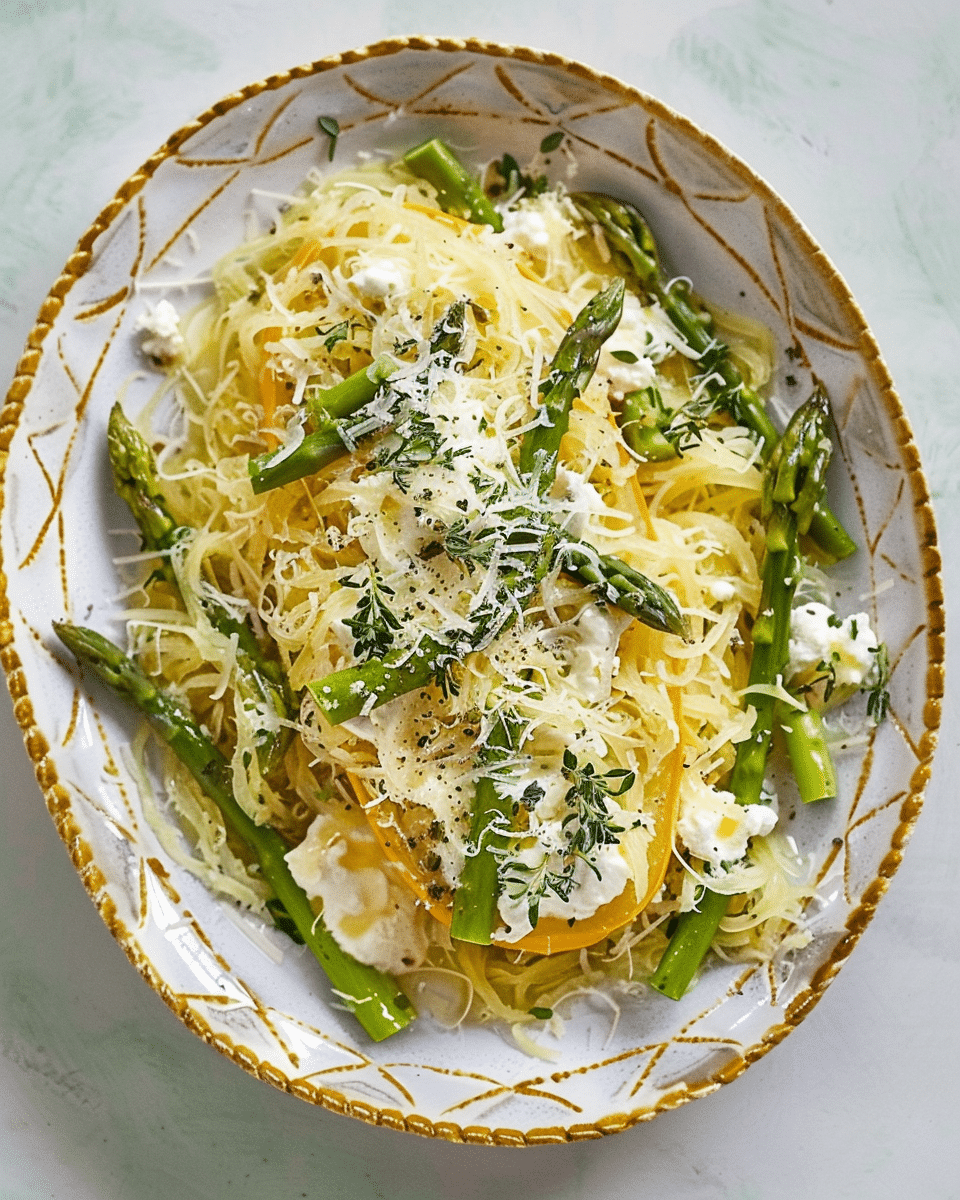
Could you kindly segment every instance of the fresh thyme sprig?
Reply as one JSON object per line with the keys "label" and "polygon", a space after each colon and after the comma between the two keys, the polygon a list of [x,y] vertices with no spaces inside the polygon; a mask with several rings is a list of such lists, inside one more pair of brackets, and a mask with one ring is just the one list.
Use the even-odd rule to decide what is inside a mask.
{"label": "fresh thyme sprig", "polygon": [[548,892],[552,892],[563,902],[569,902],[574,884],[574,872],[575,860],[565,861],[560,871],[550,869],[551,856],[545,853],[538,866],[528,866],[516,861],[507,861],[501,876],[502,886],[506,889],[514,888],[507,893],[511,901],[526,897],[528,921],[535,928],[539,920],[539,909]]}
{"label": "fresh thyme sprig", "polygon": [[720,371],[727,350],[723,345],[714,341],[699,355],[697,374],[691,378],[692,397],[673,411],[664,405],[658,389],[650,388],[644,390],[644,403],[650,424],[658,431],[678,455],[700,443],[703,437],[703,430],[718,411],[731,410],[735,403],[735,395],[743,385],[726,383]]}
{"label": "fresh thyme sprig", "polygon": [[397,424],[384,447],[368,465],[371,470],[391,470],[398,487],[406,493],[410,487],[409,473],[419,467],[429,463],[452,469],[457,458],[470,452],[469,447],[455,448],[445,444],[446,439],[434,420],[425,412],[411,409]]}
{"label": "fresh thyme sprig", "polygon": [[374,567],[370,566],[366,581],[359,581],[348,578],[342,580],[344,587],[364,589],[357,603],[355,615],[343,621],[354,637],[354,654],[362,661],[374,656],[381,657],[393,647],[396,633],[401,627],[401,621],[386,603],[384,597],[394,597],[394,590],[382,581]]}
{"label": "fresh thyme sprig", "polygon": [[[545,853],[536,865],[526,864],[516,857],[517,838],[524,836],[514,831],[510,848],[499,852],[501,882],[513,902],[525,897],[530,925],[536,927],[540,906],[550,891],[566,904],[569,900],[576,881],[576,862],[583,861],[600,879],[600,872],[595,862],[596,852],[602,845],[616,845],[628,826],[619,823],[626,815],[608,802],[622,795],[635,785],[635,773],[621,768],[601,774],[591,762],[580,764],[572,750],[565,749],[562,762],[562,774],[571,785],[563,800],[570,810],[560,823],[564,846],[556,853]],[[536,792],[526,789],[517,807],[532,809],[544,793],[538,786]],[[641,818],[635,818],[632,828],[639,824]]]}
{"label": "fresh thyme sprig", "polygon": [[873,652],[876,657],[874,671],[875,681],[868,692],[867,705],[867,714],[878,726],[885,718],[889,709],[890,699],[888,687],[890,676],[890,667],[888,651],[885,643],[880,643]]}
{"label": "fresh thyme sprig", "polygon": [[473,523],[466,517],[453,523],[444,533],[439,548],[452,558],[462,562],[471,574],[478,566],[489,567],[495,554],[503,541],[502,533],[498,529],[490,528],[480,531],[472,527]]}
{"label": "fresh thyme sprig", "polygon": [[571,750],[564,749],[562,772],[571,785],[564,802],[573,810],[563,819],[562,826],[569,834],[568,853],[589,862],[587,856],[598,846],[617,843],[625,828],[612,823],[616,818],[610,811],[607,801],[625,794],[635,784],[635,773],[619,767],[601,775],[590,761],[581,766]]}

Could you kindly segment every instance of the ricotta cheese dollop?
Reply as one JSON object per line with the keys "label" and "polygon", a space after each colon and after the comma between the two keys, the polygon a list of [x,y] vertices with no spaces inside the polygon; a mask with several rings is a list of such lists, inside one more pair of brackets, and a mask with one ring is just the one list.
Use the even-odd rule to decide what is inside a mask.
{"label": "ricotta cheese dollop", "polygon": [[681,812],[677,828],[679,836],[691,854],[709,864],[717,871],[722,870],[722,864],[738,862],[746,854],[750,838],[754,836],[765,836],[771,832],[777,821],[777,813],[767,804],[739,805],[733,793],[716,789],[694,778],[684,789]]}
{"label": "ricotta cheese dollop", "polygon": [[393,864],[387,862],[367,823],[346,826],[332,814],[315,817],[303,841],[285,856],[293,877],[313,901],[320,900],[324,922],[341,947],[361,962],[397,975],[422,964],[428,947],[424,919],[409,888],[401,881]]}
{"label": "ricotta cheese dollop", "polygon": [[834,689],[844,696],[870,683],[877,670],[878,641],[866,613],[857,613],[841,619],[825,603],[808,602],[793,610],[791,617],[787,678],[792,679],[828,670],[832,672]]}
{"label": "ricotta cheese dollop", "polygon": [[[561,875],[564,871],[568,837],[562,822],[569,811],[562,798],[566,790],[565,784],[551,786],[548,780],[545,795],[531,812],[529,837],[513,852],[509,869],[505,872],[506,884],[499,898],[498,909],[502,924],[495,934],[497,940],[508,943],[518,941],[532,930],[529,907],[530,885],[543,871]],[[632,874],[618,842],[594,847],[587,860],[578,857],[574,868],[572,886],[566,900],[547,887],[539,899],[538,918],[551,917],[567,921],[587,919],[602,906],[621,894]],[[630,825],[630,818],[625,814],[622,825]],[[537,777],[542,784],[545,777],[540,773]]]}
{"label": "ricotta cheese dollop", "polygon": [[362,296],[370,299],[381,300],[396,294],[403,294],[409,290],[411,278],[410,265],[402,259],[377,255],[368,255],[360,254],[350,278],[351,285]]}

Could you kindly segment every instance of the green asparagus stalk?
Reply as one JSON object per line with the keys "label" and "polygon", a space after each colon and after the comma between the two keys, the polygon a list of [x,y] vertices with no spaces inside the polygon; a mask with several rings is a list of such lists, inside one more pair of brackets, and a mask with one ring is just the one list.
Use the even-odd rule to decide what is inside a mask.
{"label": "green asparagus stalk", "polygon": [[[750,737],[739,743],[728,786],[740,804],[759,803],[778,702],[767,689],[782,681],[789,655],[790,615],[799,574],[798,535],[806,532],[823,491],[831,449],[827,432],[828,406],[824,393],[819,388],[794,415],[768,461],[764,479],[763,514],[767,521],[767,548],[763,566],[760,608],[752,630],[753,648],[747,693],[756,713]],[[700,908],[681,914],[668,946],[650,982],[655,989],[675,1000],[684,994],[702,962],[731,898],[705,890],[700,898]],[[796,737],[803,737],[806,729],[798,723]]]}
{"label": "green asparagus stalk", "polygon": [[676,1000],[681,999],[708,952],[721,922],[727,911],[731,897],[698,886],[695,896],[695,909],[681,915],[655,972],[650,981],[651,986],[669,998]]}
{"label": "green asparagus stalk", "polygon": [[671,593],[613,555],[599,555],[586,543],[565,543],[561,550],[563,566],[581,581],[591,587],[599,597],[635,617],[650,628],[673,634],[687,640],[690,635],[688,622]]}
{"label": "green asparagus stalk", "polygon": [[673,415],[664,408],[659,389],[652,386],[627,394],[624,398],[619,423],[625,442],[638,458],[646,462],[666,461],[677,457],[677,447],[663,432],[669,428]]}
{"label": "green asparagus stalk", "polygon": [[[538,495],[545,495],[554,484],[561,441],[568,428],[573,401],[582,393],[594,374],[602,345],[615,329],[621,317],[625,284],[618,279],[586,305],[564,336],[540,388],[542,422],[527,430],[521,443],[518,465],[519,473],[535,480]],[[614,556],[600,555],[588,544],[568,542],[559,546],[564,568],[602,596],[651,627],[686,638],[690,631],[673,595]]]}
{"label": "green asparagus stalk", "polygon": [[435,187],[440,205],[444,210],[473,223],[490,225],[496,232],[502,232],[503,226],[502,219],[485,194],[478,180],[471,175],[446,144],[436,137],[413,148],[404,155],[404,162],[414,174],[425,179]]}
{"label": "green asparagus stalk", "polygon": [[308,390],[307,405],[314,422],[319,425],[351,415],[374,398],[381,384],[385,383],[395,372],[397,367],[393,359],[386,355],[380,355],[372,364],[355,372],[334,386],[312,392]]}
{"label": "green asparagus stalk", "polygon": [[288,454],[274,451],[250,459],[249,468],[253,492],[258,495],[317,473],[344,455],[347,451],[339,425],[332,422],[306,436],[293,452]]}
{"label": "green asparagus stalk", "polygon": [[[790,618],[800,567],[797,548],[799,535],[807,533],[820,497],[824,493],[831,448],[828,432],[829,408],[825,393],[818,387],[806,403],[797,410],[767,463],[761,512],[767,523],[766,554],[763,570],[760,608],[752,630],[753,650],[748,688],[782,682],[788,661]],[[758,803],[774,724],[777,701],[773,694],[756,692],[749,696],[757,714],[750,739],[740,745],[729,785],[740,803]]]}
{"label": "green asparagus stalk", "polygon": [[784,702],[779,713],[778,720],[784,734],[794,776],[797,782],[801,799],[805,804],[835,798],[838,793],[837,777],[825,735],[823,720],[821,715],[816,709],[788,707]]}
{"label": "green asparagus stalk", "polygon": [[272,827],[257,824],[238,804],[231,787],[232,769],[229,762],[195,722],[190,712],[177,698],[157,687],[136,663],[105,638],[91,630],[66,623],[54,623],[54,631],[80,662],[90,667],[115,694],[141,712],[153,730],[166,743],[221,812],[228,830],[254,854],[263,876],[328,977],[335,996],[354,1015],[370,1037],[378,1042],[405,1027],[415,1015],[409,1000],[391,977],[375,968],[358,962],[340,948],[320,917],[315,916],[308,897],[292,877],[285,858],[289,847]]}
{"label": "green asparagus stalk", "polygon": [[425,636],[412,651],[390,651],[382,658],[372,658],[361,664],[334,672],[307,685],[317,705],[331,724],[336,725],[361,715],[408,692],[427,686],[436,679],[450,653],[449,643]]}
{"label": "green asparagus stalk", "polygon": [[[600,225],[612,247],[624,256],[643,292],[658,301],[674,325],[709,370],[706,387],[716,405],[726,409],[736,422],[750,430],[759,443],[763,457],[768,458],[777,444],[778,435],[759,396],[747,386],[727,347],[712,334],[701,314],[690,304],[685,286],[678,284],[670,287],[661,267],[657,247],[647,222],[633,206],[600,193],[575,193],[572,198],[587,218]],[[846,558],[855,551],[856,545],[822,497],[809,528],[811,537],[825,555],[835,560]]]}
{"label": "green asparagus stalk", "polygon": [[546,376],[539,386],[541,422],[526,431],[521,443],[518,466],[521,474],[535,478],[539,495],[545,495],[553,485],[561,441],[568,428],[572,404],[591,380],[596,368],[602,346],[616,328],[621,318],[625,285],[623,279],[618,279],[584,306],[563,337]]}
{"label": "green asparagus stalk", "polygon": [[[254,493],[260,494],[316,473],[355,448],[359,440],[388,429],[398,414],[378,411],[373,422],[368,407],[386,386],[397,369],[389,358],[381,356],[371,366],[353,374],[320,397],[312,409],[317,426],[292,452],[274,451],[250,459],[249,470]],[[452,362],[463,343],[466,307],[464,301],[457,301],[448,308],[433,331],[429,353],[432,362],[442,355]]]}
{"label": "green asparagus stalk", "polygon": [[389,359],[381,357],[368,367],[355,372],[337,385],[320,393],[308,403],[308,408],[316,428],[290,453],[271,451],[251,459],[248,467],[254,494],[260,494],[316,473],[345,454],[351,442],[350,431],[351,423],[346,420],[372,401],[381,387],[396,369]]}
{"label": "green asparagus stalk", "polygon": [[478,756],[478,766],[485,769],[476,784],[470,840],[471,850],[466,859],[455,896],[450,932],[452,938],[481,945],[489,945],[496,917],[499,890],[497,850],[507,849],[508,839],[497,829],[510,823],[509,803],[500,793],[490,773],[515,750],[520,723],[508,714],[502,713],[497,716],[485,745]]}
{"label": "green asparagus stalk", "polygon": [[[292,729],[283,723],[295,717],[296,707],[281,666],[266,657],[248,624],[238,620],[226,606],[208,593],[197,598],[212,627],[225,636],[237,638],[235,685],[242,699],[256,706],[263,705],[270,715],[271,728],[260,730],[257,740],[258,763],[265,776],[278,770],[292,738]],[[140,529],[142,548],[148,551],[166,552],[172,550],[191,533],[175,521],[168,508],[161,489],[154,456],[148,444],[126,417],[118,401],[113,407],[108,421],[107,442],[115,489],[128,505]],[[170,557],[165,557],[160,568],[165,578],[180,588]]]}

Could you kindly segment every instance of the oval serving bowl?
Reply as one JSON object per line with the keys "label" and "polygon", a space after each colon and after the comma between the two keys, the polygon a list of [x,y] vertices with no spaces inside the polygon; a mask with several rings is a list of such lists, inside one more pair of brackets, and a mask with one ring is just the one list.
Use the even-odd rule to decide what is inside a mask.
{"label": "oval serving bowl", "polygon": [[[718,1088],[780,1041],[813,1007],[869,922],[918,814],[936,737],[943,677],[942,603],[933,516],[911,431],[863,318],[843,282],[799,222],[764,182],[711,138],[651,97],[556,55],[473,41],[405,37],[276,75],[229,96],[177,133],[125,184],[82,239],[42,308],[2,413],[4,607],[0,643],[16,714],[50,812],[95,905],[134,965],[188,1027],[246,1070],[306,1100],[378,1124],[458,1141],[515,1145],[569,1141],[615,1132]],[[203,271],[328,156],[318,116],[336,117],[341,129],[335,166],[366,152],[401,151],[436,133],[478,162],[509,152],[523,163],[546,135],[561,130],[576,173],[570,185],[629,198],[647,215],[667,261],[712,301],[760,319],[774,332],[781,364],[773,389],[788,401],[804,397],[815,374],[831,395],[840,448],[831,473],[832,501],[863,549],[835,571],[841,612],[865,608],[888,645],[892,666],[890,717],[864,744],[841,758],[841,799],[795,811],[790,828],[822,886],[809,915],[812,942],[763,966],[711,964],[689,996],[676,1004],[652,992],[620,1004],[619,1014],[590,996],[566,1004],[564,1040],[544,1039],[551,1061],[526,1056],[504,1032],[486,1026],[444,1030],[426,1015],[396,1037],[375,1046],[331,1000],[315,962],[273,931],[215,898],[167,854],[144,814],[144,799],[124,756],[137,722],[81,678],[50,633],[51,620],[78,619],[113,635],[120,579],[112,555],[131,549],[108,532],[132,524],[110,486],[104,439],[108,410],[122,387],[131,411],[147,401],[159,379],[143,369],[133,325],[163,295],[183,309],[199,298]]]}

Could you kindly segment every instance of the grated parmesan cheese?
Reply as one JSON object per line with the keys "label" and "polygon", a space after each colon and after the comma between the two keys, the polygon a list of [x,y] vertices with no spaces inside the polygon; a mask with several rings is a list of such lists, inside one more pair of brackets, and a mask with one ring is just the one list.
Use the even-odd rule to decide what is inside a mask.
{"label": "grated parmesan cheese", "polygon": [[[497,786],[515,822],[500,860],[499,937],[509,948],[531,931],[531,916],[586,924],[617,897],[646,894],[662,801],[683,759],[676,846],[691,869],[670,873],[637,923],[602,933],[557,984],[557,997],[603,984],[624,955],[642,978],[671,915],[693,903],[694,877],[705,865],[729,887],[750,886],[754,915],[721,936],[746,958],[797,911],[802,894],[774,846],[776,811],[768,805],[738,806],[722,785],[752,721],[742,693],[748,662],[744,635],[760,601],[758,512],[763,479],[756,445],[737,427],[706,428],[680,459],[636,467],[616,426],[624,395],[656,384],[679,405],[695,396],[697,357],[657,305],[627,294],[619,327],[602,350],[597,372],[575,402],[552,489],[545,498],[517,470],[520,439],[547,419],[538,397],[543,374],[574,315],[609,282],[615,266],[600,231],[583,227],[562,187],[500,204],[505,230],[460,226],[432,207],[431,188],[395,165],[374,164],[305,184],[268,233],[228,254],[214,271],[215,297],[186,323],[186,346],[175,310],[162,300],[139,328],[177,354],[182,422],[164,463],[172,504],[195,533],[169,555],[181,597],[157,579],[127,618],[141,655],[176,684],[229,752],[238,802],[255,820],[272,822],[295,843],[287,862],[342,947],[360,960],[393,972],[448,971],[457,984],[456,1024],[470,1007],[521,1027],[532,1020],[523,959],[513,950],[489,950],[503,982],[494,987],[471,947],[454,947],[432,913],[448,908],[470,853],[473,800],[494,713],[514,710],[523,724],[518,746],[497,765]],[[425,637],[447,643],[458,662],[444,679],[380,706],[367,694],[360,717],[332,727],[305,698],[284,779],[260,777],[255,750],[276,719],[237,687],[237,642],[211,628],[202,601],[229,585],[239,621],[251,617],[297,691],[339,669],[391,652],[415,661]],[[626,563],[674,592],[694,631],[687,643],[644,627],[555,564],[522,602],[502,582],[547,527]],[[276,463],[294,454],[309,429],[308,400],[383,357],[392,371],[347,438],[348,455],[295,485],[254,497],[246,470],[249,456],[270,450]],[[612,833],[570,862],[570,833],[582,826],[564,753],[595,779],[633,781],[621,794],[606,794],[597,811]],[[454,356],[430,349],[437,326],[456,302],[465,302],[464,344]],[[359,636],[375,590],[395,620],[373,656]],[[771,372],[764,338],[747,334],[752,386]],[[866,642],[849,627],[841,657],[855,666]],[[531,879],[563,873],[531,909]],[[279,382],[268,421],[260,383],[265,371]],[[452,533],[475,553],[448,553]],[[616,934],[616,953],[603,951],[607,933]]]}

